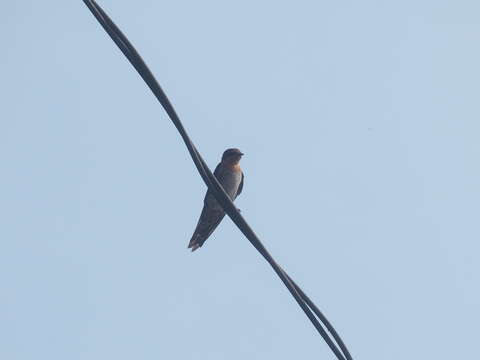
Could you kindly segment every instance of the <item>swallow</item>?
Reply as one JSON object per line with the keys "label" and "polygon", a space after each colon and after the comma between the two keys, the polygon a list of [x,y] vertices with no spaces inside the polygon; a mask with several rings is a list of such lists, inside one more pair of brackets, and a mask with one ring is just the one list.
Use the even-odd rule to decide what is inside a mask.
{"label": "swallow", "polygon": [[[237,148],[232,148],[224,151],[221,161],[214,170],[214,175],[222,186],[225,191],[232,201],[242,192],[244,181],[244,175],[239,164],[241,158],[244,154]],[[189,243],[188,248],[192,248],[192,252],[200,248],[220,223],[225,215],[223,208],[217,201],[209,189],[204,197],[204,204],[197,226]]]}

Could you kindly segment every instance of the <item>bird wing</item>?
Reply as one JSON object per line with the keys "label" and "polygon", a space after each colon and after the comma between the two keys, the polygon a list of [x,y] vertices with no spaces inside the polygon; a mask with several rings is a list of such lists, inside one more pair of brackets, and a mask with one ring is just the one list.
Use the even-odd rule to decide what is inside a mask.
{"label": "bird wing", "polygon": [[243,189],[244,181],[244,175],[242,171],[242,176],[241,181],[238,188],[237,192],[236,197],[240,195]]}
{"label": "bird wing", "polygon": [[190,248],[194,251],[203,245],[203,244],[213,232],[222,220],[226,213],[220,208],[217,209],[213,208],[206,203],[205,203],[199,220],[197,226],[188,246]]}
{"label": "bird wing", "polygon": [[[207,190],[204,200],[204,205],[200,217],[193,235],[189,243],[188,248],[192,248],[192,251],[194,251],[203,245],[203,244],[217,227],[225,215],[225,213],[220,206],[216,206],[217,202],[210,190]],[[223,168],[219,162],[214,171],[214,175],[220,182],[223,174]]]}
{"label": "bird wing", "polygon": [[222,167],[222,163],[219,163],[216,167],[213,174],[214,174],[214,175],[218,180]]}
{"label": "bird wing", "polygon": [[[203,245],[203,244],[209,237],[220,223],[225,215],[224,209],[220,206],[210,190],[207,190],[204,201],[204,204],[201,215],[193,235],[189,243],[188,248],[190,248],[194,251]],[[214,170],[214,175],[221,184],[223,182],[225,174],[225,169],[220,162]],[[242,171],[242,176],[235,198],[240,194],[243,188],[244,176]]]}

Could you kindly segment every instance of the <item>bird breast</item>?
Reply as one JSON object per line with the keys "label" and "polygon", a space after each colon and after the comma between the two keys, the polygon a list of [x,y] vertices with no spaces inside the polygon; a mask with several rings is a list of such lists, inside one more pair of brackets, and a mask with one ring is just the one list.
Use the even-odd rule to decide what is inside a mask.
{"label": "bird breast", "polygon": [[242,177],[242,173],[240,169],[235,171],[229,171],[225,172],[220,180],[220,182],[223,187],[225,191],[231,199],[233,201],[235,198],[237,194],[239,186],[241,182]]}

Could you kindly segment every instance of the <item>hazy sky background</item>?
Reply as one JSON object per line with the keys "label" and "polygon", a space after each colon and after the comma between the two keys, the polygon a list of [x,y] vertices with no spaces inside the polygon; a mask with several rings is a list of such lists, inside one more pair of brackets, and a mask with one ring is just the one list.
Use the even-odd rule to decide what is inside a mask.
{"label": "hazy sky background", "polygon": [[[100,2],[138,49],[172,101],[195,144],[213,170],[225,148],[237,146],[244,152],[245,188],[236,203],[269,250],[334,323],[356,360],[456,359],[476,357],[480,317],[479,257],[480,55],[480,1],[122,1],[104,0]],[[202,359],[331,359],[335,358],[271,269],[227,217],[200,251],[191,254],[186,247],[200,214],[205,188],[177,132],[151,93],[81,1],[3,1],[0,6],[0,97],[0,351],[1,360]]]}

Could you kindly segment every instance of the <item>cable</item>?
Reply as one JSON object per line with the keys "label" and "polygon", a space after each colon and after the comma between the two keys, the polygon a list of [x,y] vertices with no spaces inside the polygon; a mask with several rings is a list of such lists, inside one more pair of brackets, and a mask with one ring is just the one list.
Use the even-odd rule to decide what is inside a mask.
{"label": "cable", "polygon": [[[225,192],[223,188],[208,167],[190,139],[174,108],[159,84],[141,57],[126,37],[97,3],[93,0],[82,0],[86,5],[101,25],[134,67],[161,104],[180,134],[200,175],[209,189],[231,219],[271,266],[287,288],[316,329],[339,360],[352,360],[350,353],[338,334],[328,320],[302,290],[275,261],[266,249]],[[336,343],[332,340],[315,315],[319,318],[333,337]]]}

